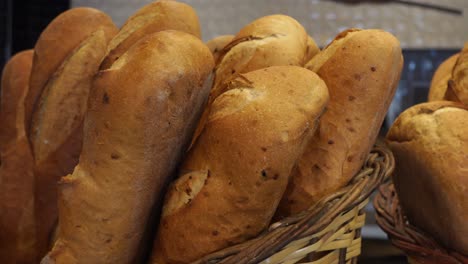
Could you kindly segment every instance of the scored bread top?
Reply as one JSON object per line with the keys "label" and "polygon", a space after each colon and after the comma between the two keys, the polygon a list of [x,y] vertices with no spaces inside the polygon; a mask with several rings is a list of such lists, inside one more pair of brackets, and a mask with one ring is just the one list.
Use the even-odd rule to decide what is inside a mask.
{"label": "scored bread top", "polygon": [[159,0],[151,3],[140,9],[128,19],[114,38],[110,42],[108,48],[108,54],[100,67],[102,69],[106,69],[110,67],[114,61],[118,59],[127,50],[140,39],[152,33],[165,30],[176,30],[191,34],[199,38],[201,37],[201,33],[200,29],[199,20],[195,10],[187,4],[174,1],[164,0]]}
{"label": "scored bread top", "polygon": [[45,85],[64,61],[80,44],[94,32],[100,29],[104,31],[106,42],[112,38],[117,31],[116,27],[109,16],[102,12],[96,9],[83,7],[74,8],[62,13],[53,20],[40,35],[34,47],[34,56],[30,82],[29,92],[26,98],[26,117],[28,129],[37,100],[41,95]]}
{"label": "scored bread top", "polygon": [[275,66],[243,74],[228,83],[229,88],[215,100],[204,130],[189,152],[180,169],[180,176],[170,188],[166,195],[162,218],[153,254],[153,263],[187,263],[213,251],[250,239],[266,228],[286,187],[292,169],[308,140],[312,134],[328,100],[328,92],[324,82],[314,73],[298,66]]}
{"label": "scored bread top", "polygon": [[435,72],[431,81],[430,89],[428,95],[428,101],[440,101],[446,99],[446,94],[449,80],[452,78],[452,74],[454,66],[459,56],[459,52],[458,54],[453,55],[447,59],[439,66]]}
{"label": "scored bread top", "polygon": [[224,47],[233,40],[235,36],[233,35],[222,35],[217,37],[216,37],[206,42],[206,44],[212,53],[214,57],[215,62],[217,63],[220,55]]}
{"label": "scored bread top", "polygon": [[468,217],[468,116],[468,108],[459,103],[444,101],[437,101],[417,105],[405,110],[396,120],[387,135],[387,142],[394,154],[396,161],[396,165],[393,180],[403,209],[410,223],[426,232],[443,245],[464,255],[468,255],[468,226],[465,221]]}

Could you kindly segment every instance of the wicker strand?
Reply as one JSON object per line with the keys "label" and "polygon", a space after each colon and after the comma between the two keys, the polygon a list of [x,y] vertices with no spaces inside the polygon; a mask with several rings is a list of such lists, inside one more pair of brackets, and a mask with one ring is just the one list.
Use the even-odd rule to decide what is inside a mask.
{"label": "wicker strand", "polygon": [[406,253],[411,263],[420,263],[437,264],[441,263],[452,264],[468,264],[468,256],[464,256],[456,252],[446,249],[425,233],[408,222],[400,206],[396,192],[392,183],[386,183],[380,187],[378,192],[374,200],[374,206],[376,210],[376,219],[377,223],[388,235],[393,245],[402,250]]}

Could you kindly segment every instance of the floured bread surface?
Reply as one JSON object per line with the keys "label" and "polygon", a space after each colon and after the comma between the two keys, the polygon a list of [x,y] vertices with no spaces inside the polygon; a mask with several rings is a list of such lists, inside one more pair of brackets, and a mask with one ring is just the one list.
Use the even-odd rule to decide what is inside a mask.
{"label": "floured bread surface", "polygon": [[289,180],[290,172],[311,136],[328,100],[328,92],[324,83],[317,75],[303,68],[292,66],[276,66],[243,74],[229,83],[229,88],[214,101],[205,129],[189,152],[180,169],[179,179],[170,187],[166,195],[162,218],[155,244],[152,263],[187,263],[216,250],[245,241],[257,235],[268,226]]}
{"label": "floured bread surface", "polygon": [[461,104],[446,101],[425,103],[414,106],[402,113],[397,119],[387,135],[387,141],[396,159],[396,165],[393,179],[402,207],[410,222],[427,233],[448,248],[464,255],[468,255],[468,158],[468,109]]}

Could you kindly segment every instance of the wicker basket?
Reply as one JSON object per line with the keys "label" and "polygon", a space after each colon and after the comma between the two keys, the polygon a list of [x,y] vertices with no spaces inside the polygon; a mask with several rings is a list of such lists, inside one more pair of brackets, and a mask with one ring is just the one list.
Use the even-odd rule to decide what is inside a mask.
{"label": "wicker basket", "polygon": [[394,160],[390,151],[382,146],[376,146],[369,155],[366,162],[361,170],[346,187],[324,199],[307,211],[296,216],[285,219],[270,226],[268,230],[257,237],[244,243],[210,254],[194,263],[230,263],[234,264],[253,263],[285,264],[300,263],[322,264],[335,263],[357,263],[357,258],[360,254],[361,244],[361,237],[360,228],[365,224],[365,214],[363,208],[368,202],[370,194],[392,173],[394,166]]}
{"label": "wicker basket", "polygon": [[380,186],[377,194],[374,200],[374,206],[376,210],[376,217],[377,223],[387,234],[393,245],[404,251],[408,258],[409,262],[415,264],[419,263],[430,264],[468,264],[468,257],[446,249],[429,236],[408,222],[400,206],[398,198],[393,184],[389,182]]}

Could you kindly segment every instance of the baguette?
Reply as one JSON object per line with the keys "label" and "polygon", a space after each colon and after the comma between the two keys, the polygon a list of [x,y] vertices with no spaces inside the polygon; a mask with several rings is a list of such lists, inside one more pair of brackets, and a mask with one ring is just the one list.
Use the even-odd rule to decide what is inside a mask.
{"label": "baguette", "polygon": [[[461,52],[458,58],[454,67],[453,66],[452,80],[449,81],[448,93],[447,98],[452,101],[457,101],[462,103],[468,106],[468,42],[467,42]],[[453,93],[450,95],[449,93]]]}
{"label": "baguette", "polygon": [[233,35],[223,35],[212,39],[207,42],[206,43],[206,44],[212,53],[214,58],[214,61],[217,62],[219,58],[224,47],[228,44],[233,40],[235,36]]}
{"label": "baguette", "polygon": [[7,264],[23,264],[34,263],[37,257],[35,235],[34,206],[34,189],[33,158],[25,129],[25,113],[24,100],[28,91],[28,85],[33,55],[33,50],[28,50],[19,53],[12,57],[3,70],[1,84],[0,119],[0,157],[2,161],[0,168],[0,263]]}
{"label": "baguette", "polygon": [[279,209],[278,217],[292,215],[309,208],[325,196],[334,192],[348,183],[351,178],[358,172],[375,141],[396,89],[400,76],[403,60],[400,46],[398,41],[392,34],[379,30],[363,30],[351,29],[338,35],[332,43],[307,64],[307,68],[317,73],[326,83],[330,93],[330,102],[322,119],[317,133],[311,141],[300,159]]}
{"label": "baguette", "polygon": [[403,112],[396,120],[387,135],[387,142],[395,157],[396,165],[393,179],[400,203],[410,223],[420,228],[450,250],[453,250],[468,257],[468,174],[468,108],[458,103],[441,101],[420,104],[412,107]]}
{"label": "baguette", "polygon": [[83,148],[79,163],[72,174],[61,179],[59,191],[59,227],[56,244],[41,263],[85,263],[89,264],[98,263],[135,263],[147,225],[155,224],[149,220],[150,211],[160,198],[164,186],[174,171],[189,142],[204,103],[208,95],[210,85],[204,84],[213,68],[214,64],[210,51],[199,39],[186,33],[174,31],[163,31],[153,34],[137,42],[107,70],[99,72],[95,80],[90,100],[89,110],[85,120]]}
{"label": "baguette", "polygon": [[29,86],[29,91],[26,97],[25,105],[26,109],[26,127],[28,131],[34,109],[38,99],[39,99],[46,84],[63,62],[70,54],[74,50],[91,34],[100,29],[104,31],[107,41],[114,36],[117,30],[110,17],[98,10],[91,8],[80,7],[71,9],[61,14],[52,21],[40,35],[35,45],[33,63]]}
{"label": "baguette", "polygon": [[89,36],[63,63],[46,84],[36,106],[36,110],[33,114],[30,131],[30,139],[34,155],[36,184],[36,217],[39,252],[43,256],[49,248],[49,243],[52,232],[57,220],[57,182],[61,177],[70,173],[77,164],[82,145],[82,124],[87,107],[88,97],[91,87],[91,83],[105,54],[107,44],[104,31],[100,29]]}
{"label": "baguette", "polygon": [[272,66],[292,65],[299,66],[303,66],[307,48],[307,34],[304,28],[294,19],[288,16],[282,15],[271,15],[257,19],[240,30],[232,41],[222,50],[216,66],[215,73],[214,84],[209,97],[208,104],[203,113],[192,141],[192,145],[200,133],[201,133],[206,122],[210,111],[210,106],[217,96],[224,92],[229,82],[240,74]]}
{"label": "baguette", "polygon": [[198,16],[193,8],[186,4],[170,0],[161,0],[150,3],[139,10],[127,20],[119,32],[111,41],[108,48],[108,54],[100,67],[102,69],[107,69],[123,54],[135,43],[142,38],[152,33],[165,30],[176,30],[188,33],[200,38],[201,34]]}
{"label": "baguette", "polygon": [[454,66],[459,56],[459,52],[458,54],[453,55],[447,59],[439,66],[435,72],[431,81],[430,88],[428,96],[428,101],[436,101],[447,100],[446,96],[448,84],[449,80],[452,78],[452,74]]}
{"label": "baguette", "polygon": [[290,172],[311,136],[328,100],[328,93],[324,82],[314,73],[298,66],[276,66],[243,74],[228,84],[229,90],[218,97],[214,102],[205,128],[181,166],[179,178],[170,188],[166,195],[163,214],[153,252],[152,263],[189,263],[209,253],[249,239],[257,235],[266,228],[287,185]]}

